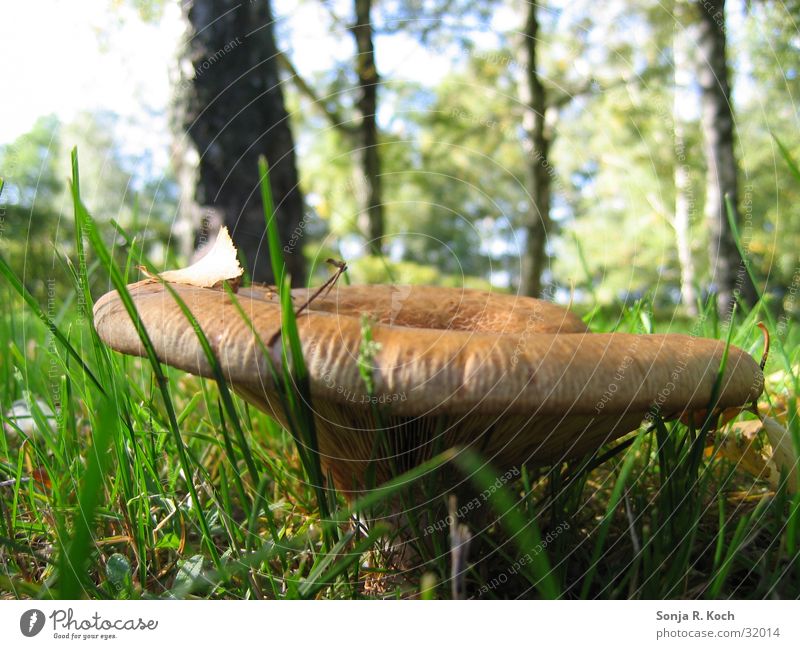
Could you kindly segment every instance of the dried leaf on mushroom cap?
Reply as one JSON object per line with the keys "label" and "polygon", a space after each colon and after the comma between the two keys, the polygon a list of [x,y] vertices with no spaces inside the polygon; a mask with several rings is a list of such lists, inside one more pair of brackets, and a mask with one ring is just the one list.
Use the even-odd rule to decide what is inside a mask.
{"label": "dried leaf on mushroom cap", "polygon": [[[223,226],[219,231],[217,238],[208,253],[195,263],[185,268],[167,271],[157,275],[161,280],[173,283],[190,285],[202,288],[208,288],[221,285],[223,281],[237,282],[244,272],[238,261],[237,252],[226,227]],[[152,279],[157,279],[143,269],[145,275]]]}

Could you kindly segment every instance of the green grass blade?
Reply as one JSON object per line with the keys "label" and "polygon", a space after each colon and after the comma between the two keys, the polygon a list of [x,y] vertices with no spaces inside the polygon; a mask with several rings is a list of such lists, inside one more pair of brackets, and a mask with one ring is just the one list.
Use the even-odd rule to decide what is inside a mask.
{"label": "green grass blade", "polygon": [[605,514],[599,528],[597,538],[594,546],[589,568],[582,584],[580,598],[584,600],[588,597],[607,538],[614,513],[621,499],[623,490],[631,473],[644,436],[640,433],[628,451],[623,461],[621,469],[616,481],[607,505]]}
{"label": "green grass blade", "polygon": [[268,168],[267,159],[262,155],[258,161],[261,193],[268,238],[268,246],[271,266],[275,283],[279,291],[282,290],[285,271],[285,264],[280,243],[280,237],[278,232]]}
{"label": "green grass blade", "polygon": [[799,183],[800,181],[800,168],[788,149],[773,133],[772,136],[778,147],[781,155],[789,168],[792,174]]}
{"label": "green grass blade", "polygon": [[86,231],[95,252],[108,273],[124,307],[137,331],[156,379],[157,386],[162,396],[167,412],[170,429],[178,452],[180,464],[184,472],[187,487],[197,508],[198,517],[203,533],[204,541],[215,563],[219,563],[220,559],[219,554],[213,542],[209,526],[201,506],[199,498],[192,479],[193,473],[190,466],[188,454],[180,432],[172,400],[170,395],[168,381],[162,369],[151,340],[141,320],[119,269],[113,261],[86,208],[79,201],[78,205],[82,217],[89,225]]}
{"label": "green grass blade", "polygon": [[80,366],[82,371],[103,395],[107,395],[106,391],[102,384],[84,361],[82,356],[77,352],[67,338],[60,330],[55,323],[44,311],[33,296],[22,283],[4,259],[0,255],[0,272],[6,279],[17,294],[21,297],[38,318],[61,344],[67,352]]}
{"label": "green grass blade", "polygon": [[532,555],[530,563],[525,566],[530,569],[529,580],[545,599],[558,599],[561,594],[545,551],[536,551],[543,546],[536,519],[526,519],[517,503],[504,484],[497,487],[497,475],[489,468],[484,460],[469,448],[458,451],[453,460],[455,465],[484,493],[489,491],[489,501],[495,513],[499,515],[499,522],[516,544],[520,552]]}
{"label": "green grass blade", "polygon": [[757,303],[754,309],[763,302],[763,296],[760,290],[747,255],[742,245],[735,217],[735,208],[731,196],[726,193],[725,198],[726,214],[730,229],[733,235],[734,241],[742,263],[751,282],[756,293]]}
{"label": "green grass blade", "polygon": [[103,478],[109,462],[108,452],[111,442],[118,434],[118,420],[114,405],[108,398],[100,400],[93,430],[93,445],[87,454],[87,468],[81,485],[71,542],[62,556],[59,574],[59,594],[62,599],[78,599],[83,596],[91,550],[94,518],[103,494]]}
{"label": "green grass blade", "polygon": [[80,207],[82,201],[80,192],[78,154],[76,146],[71,151],[71,162],[72,178],[71,189],[73,204],[75,245],[76,253],[78,259],[77,272],[79,287],[83,300],[79,307],[82,311],[82,315],[87,318],[91,318],[93,301],[91,296],[88,275],[86,255],[83,243],[84,230],[87,225]]}
{"label": "green grass blade", "polygon": [[720,598],[724,585],[731,570],[734,564],[734,560],[742,545],[751,522],[753,520],[758,521],[764,509],[768,503],[768,498],[763,498],[758,504],[753,512],[741,516],[738,521],[733,537],[727,547],[727,551],[724,559],[714,575],[711,584],[707,593],[707,597],[711,599],[716,599]]}
{"label": "green grass blade", "polygon": [[248,444],[226,380],[220,364],[205,333],[194,315],[175,289],[167,282],[159,280],[164,288],[168,291],[191,326],[200,344],[204,354],[211,367],[213,376],[217,383],[224,408],[233,427],[243,456],[254,486],[259,485],[259,473]]}
{"label": "green grass blade", "polygon": [[[337,578],[361,560],[361,556],[371,548],[375,542],[387,533],[386,527],[376,526],[367,533],[368,534],[351,548],[347,550],[347,545],[351,542],[355,535],[352,531],[343,536],[330,552],[323,556],[304,582],[299,586],[299,595],[304,598],[312,598],[324,589],[334,585]],[[345,558],[340,558],[343,553]]]}

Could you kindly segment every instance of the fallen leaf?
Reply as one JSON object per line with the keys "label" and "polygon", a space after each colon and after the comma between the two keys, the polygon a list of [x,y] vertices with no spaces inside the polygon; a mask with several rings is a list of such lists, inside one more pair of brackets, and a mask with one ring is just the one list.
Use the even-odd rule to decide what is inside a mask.
{"label": "fallen leaf", "polygon": [[763,479],[770,479],[772,473],[758,440],[758,435],[763,427],[761,421],[757,420],[736,422],[721,438],[716,453],[732,462],[736,467],[745,471],[756,477]]}
{"label": "fallen leaf", "polygon": [[[755,477],[767,480],[773,488],[778,489],[782,471],[787,477],[787,490],[791,493],[796,493],[798,489],[798,474],[800,470],[800,460],[795,452],[790,432],[774,419],[759,413],[759,420],[753,420],[737,422],[722,436],[716,452]],[[758,438],[763,431],[769,443],[769,447],[761,447]]]}
{"label": "fallen leaf", "polygon": [[50,478],[46,469],[40,467],[35,469],[31,472],[31,476],[34,480],[37,483],[41,486],[46,489],[50,489],[52,487]]}
{"label": "fallen leaf", "polygon": [[787,479],[787,490],[791,493],[796,493],[798,489],[798,474],[800,470],[800,460],[796,453],[790,432],[775,420],[765,416],[762,420],[764,430],[769,440],[773,450],[769,463],[773,469],[775,485],[780,478],[781,470],[785,472]]}
{"label": "fallen leaf", "polygon": [[[237,252],[226,227],[222,227],[219,231],[217,238],[209,252],[195,263],[185,268],[167,271],[159,274],[160,279],[167,282],[190,285],[205,288],[215,287],[225,281],[237,282],[244,272],[238,261]],[[147,276],[156,279],[151,275],[143,270]]]}

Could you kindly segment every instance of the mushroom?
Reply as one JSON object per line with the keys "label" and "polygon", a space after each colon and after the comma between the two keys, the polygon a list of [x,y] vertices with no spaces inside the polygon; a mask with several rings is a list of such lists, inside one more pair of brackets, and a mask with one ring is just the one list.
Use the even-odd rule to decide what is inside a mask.
{"label": "mushroom", "polygon": [[[367,488],[368,467],[374,462],[376,484],[417,465],[439,451],[453,447],[474,447],[501,472],[524,465],[545,465],[583,455],[631,431],[654,409],[669,420],[708,407],[725,349],[725,342],[683,335],[592,334],[577,316],[554,304],[530,298],[463,289],[414,286],[340,286],[314,298],[296,319],[308,372],[322,468],[349,499]],[[284,417],[263,348],[225,290],[172,283],[208,337],[229,384],[250,403],[284,421]],[[212,377],[211,369],[189,322],[165,286],[150,279],[127,287],[162,362],[200,376]],[[758,364],[743,350],[730,346],[716,404],[722,409],[752,403],[762,393],[763,377]],[[146,353],[116,291],[100,298],[94,308],[94,322],[101,339],[118,352],[142,356]],[[268,288],[240,288],[237,299],[264,344],[273,339],[282,324],[278,296]],[[359,370],[359,352],[362,341],[362,313],[369,317],[374,348],[370,359],[373,388],[370,393]],[[291,295],[297,305],[306,304],[314,291],[296,288]],[[374,458],[378,424],[375,405],[380,412],[384,449]]]}

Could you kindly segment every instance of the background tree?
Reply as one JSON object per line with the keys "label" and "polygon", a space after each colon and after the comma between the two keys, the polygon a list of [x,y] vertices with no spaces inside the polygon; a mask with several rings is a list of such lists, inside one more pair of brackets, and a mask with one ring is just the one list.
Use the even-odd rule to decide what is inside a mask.
{"label": "background tree", "polygon": [[[393,276],[443,284],[463,272],[473,281],[492,281],[498,288],[529,291],[530,268],[539,265],[539,286],[548,283],[548,294],[578,283],[577,301],[588,294],[602,302],[651,294],[665,307],[682,301],[691,314],[694,284],[705,291],[711,271],[708,255],[697,253],[710,247],[707,223],[690,215],[703,209],[705,172],[700,111],[678,111],[677,106],[699,104],[699,92],[678,49],[675,12],[652,0],[635,4],[613,2],[599,15],[589,2],[534,4],[537,33],[535,53],[539,89],[532,85],[520,30],[494,31],[495,48],[478,28],[482,13],[468,2],[391,4],[372,0],[368,4],[373,50],[397,35],[412,36],[421,46],[437,45],[431,56],[452,55],[452,70],[441,83],[401,81],[389,72],[377,79],[382,124],[375,120],[384,232],[393,233],[384,250],[387,261],[356,259],[371,252],[362,243],[370,238],[360,99],[365,80],[358,75],[357,6],[353,0],[347,13],[334,15],[327,3],[313,2],[343,47],[328,69],[295,78],[289,98],[295,131],[301,134],[303,187],[314,210],[313,227],[330,234],[318,254],[348,257],[356,280],[387,281]],[[794,265],[786,255],[777,256],[772,229],[783,216],[770,206],[768,182],[775,170],[767,164],[769,146],[748,152],[748,188],[744,202],[755,201],[760,208],[747,212],[753,241],[748,256],[762,270],[781,259],[781,273],[790,277]],[[531,224],[538,224],[544,202],[547,206],[547,241],[526,235]],[[294,39],[288,16],[280,37],[288,44],[286,68],[294,75],[290,52]],[[748,92],[737,98],[739,111],[757,109]],[[496,1],[489,11],[513,9],[526,22],[517,5]],[[544,98],[544,111],[530,110],[534,94]],[[536,199],[535,171],[547,200]],[[764,59],[762,78],[767,85],[769,61]],[[787,103],[775,89],[775,106]],[[761,143],[769,130],[754,133]],[[759,122],[753,111],[746,124]],[[761,65],[753,49],[747,54]],[[757,7],[766,13],[769,2]]]}
{"label": "background tree", "polygon": [[673,131],[673,141],[675,160],[674,181],[675,189],[674,216],[673,220],[680,273],[680,286],[681,300],[688,314],[693,316],[697,314],[697,294],[695,288],[696,279],[694,257],[694,252],[692,248],[691,222],[696,204],[696,200],[692,185],[687,145],[687,132],[688,128],[686,115],[687,104],[691,105],[691,93],[688,87],[692,74],[689,58],[689,47],[684,25],[680,21],[679,12],[682,8],[681,3],[676,3],[675,8],[676,19],[672,44],[674,72]]}
{"label": "background tree", "polygon": [[540,296],[542,275],[547,260],[546,249],[547,237],[551,229],[550,210],[551,175],[552,171],[549,157],[550,137],[546,132],[546,91],[539,77],[537,51],[540,45],[538,3],[530,1],[523,32],[524,38],[522,60],[525,72],[525,80],[521,88],[524,109],[523,126],[525,132],[524,145],[527,160],[527,174],[530,194],[526,233],[526,250],[523,262],[520,289],[523,294],[536,297]]}
{"label": "background tree", "polygon": [[[320,2],[330,19],[330,26],[335,33],[352,38],[354,56],[334,62],[330,72],[315,79],[304,78],[293,63],[291,56],[282,52],[279,56],[299,93],[323,115],[336,134],[320,134],[324,138],[336,140],[354,161],[347,178],[338,180],[347,195],[339,197],[337,209],[357,215],[347,220],[369,243],[373,252],[381,252],[381,247],[388,249],[388,242],[384,237],[389,219],[385,188],[387,174],[384,158],[393,155],[386,150],[389,145],[378,123],[379,108],[398,88],[389,87],[378,71],[376,63],[376,41],[379,36],[409,35],[425,46],[439,38],[449,16],[456,15],[474,20],[477,27],[485,29],[494,6],[500,4],[498,0],[440,0],[393,3],[376,0],[353,0],[352,11],[348,16],[340,15],[327,1]],[[460,33],[457,38],[461,48],[468,52],[472,44],[468,37]],[[344,160],[328,161],[341,168]],[[331,188],[326,195],[343,193]],[[354,197],[356,201],[352,211],[348,208]]]}
{"label": "background tree", "polygon": [[[702,113],[701,121],[703,129],[707,174],[705,212],[709,234],[709,260],[713,287],[717,294],[718,308],[721,313],[728,313],[738,292],[745,304],[753,305],[757,299],[756,292],[739,253],[728,221],[725,197],[730,197],[733,220],[740,225],[737,157],[734,150],[734,123],[726,47],[725,0],[702,0],[695,3],[698,16],[696,27],[697,78],[701,89]],[[743,238],[749,233],[743,232]]]}
{"label": "background tree", "polygon": [[197,241],[203,243],[213,236],[213,221],[208,215],[218,213],[245,259],[247,268],[254,281],[274,282],[266,248],[264,220],[258,184],[257,158],[263,153],[268,160],[279,231],[284,242],[295,241],[285,259],[294,284],[305,282],[305,265],[302,253],[302,237],[292,237],[293,231],[302,234],[303,205],[298,183],[294,146],[278,72],[277,53],[273,32],[274,20],[269,1],[234,3],[227,0],[194,0],[186,12],[191,29],[188,56],[194,74],[181,96],[184,126],[199,155],[196,192],[197,202],[206,210]]}
{"label": "background tree", "polygon": [[[585,136],[573,134],[570,124],[574,124],[577,116],[586,116],[596,126],[598,120],[609,119],[601,107],[603,98],[637,93],[651,82],[664,80],[668,67],[658,56],[659,49],[656,44],[651,51],[635,52],[624,27],[618,27],[606,16],[594,20],[589,4],[558,8],[542,3],[529,3],[520,58],[519,89],[522,131],[521,143],[526,153],[526,175],[529,187],[528,211],[522,220],[526,236],[526,247],[522,262],[521,292],[531,295],[541,295],[545,272],[549,266],[550,252],[560,245],[558,231],[568,213],[575,218],[581,213],[575,204],[563,204],[568,198],[567,187],[583,176],[586,170],[562,173],[556,139],[564,131],[568,140],[565,146],[571,146],[575,136],[583,144]],[[631,19],[646,23],[652,7],[647,4],[634,10],[616,5],[609,7],[613,12],[627,12]],[[579,154],[568,156],[568,169],[589,152],[579,146]],[[595,162],[588,164],[592,170],[581,184],[591,185]],[[601,129],[592,129],[602,139],[607,134]],[[552,216],[554,205],[561,217],[556,221]],[[547,281],[554,283],[552,268]],[[553,195],[554,184],[561,195]],[[598,47],[597,42],[603,42],[606,47]],[[639,57],[638,66],[633,63]]]}
{"label": "background tree", "polygon": [[356,63],[359,93],[358,106],[360,114],[359,141],[366,191],[367,237],[374,247],[381,248],[384,231],[384,210],[381,183],[381,163],[379,151],[379,137],[377,121],[379,77],[375,59],[372,19],[372,0],[355,0],[355,21],[351,28],[355,39],[357,48]]}
{"label": "background tree", "polygon": [[[342,28],[352,36],[355,48],[355,55],[352,70],[355,75],[355,100],[348,104],[347,95],[352,94],[343,78],[348,72],[342,68],[337,69],[335,87],[321,93],[307,80],[301,76],[288,55],[281,51],[279,59],[300,93],[309,100],[324,116],[357,161],[350,180],[345,184],[358,200],[356,225],[374,251],[380,251],[385,230],[384,200],[382,186],[380,136],[377,120],[379,87],[381,82],[375,59],[373,12],[373,0],[354,0],[352,18],[348,20],[338,16],[328,4],[322,3],[329,13],[333,28]],[[353,112],[358,112],[358,118],[351,116]]]}

